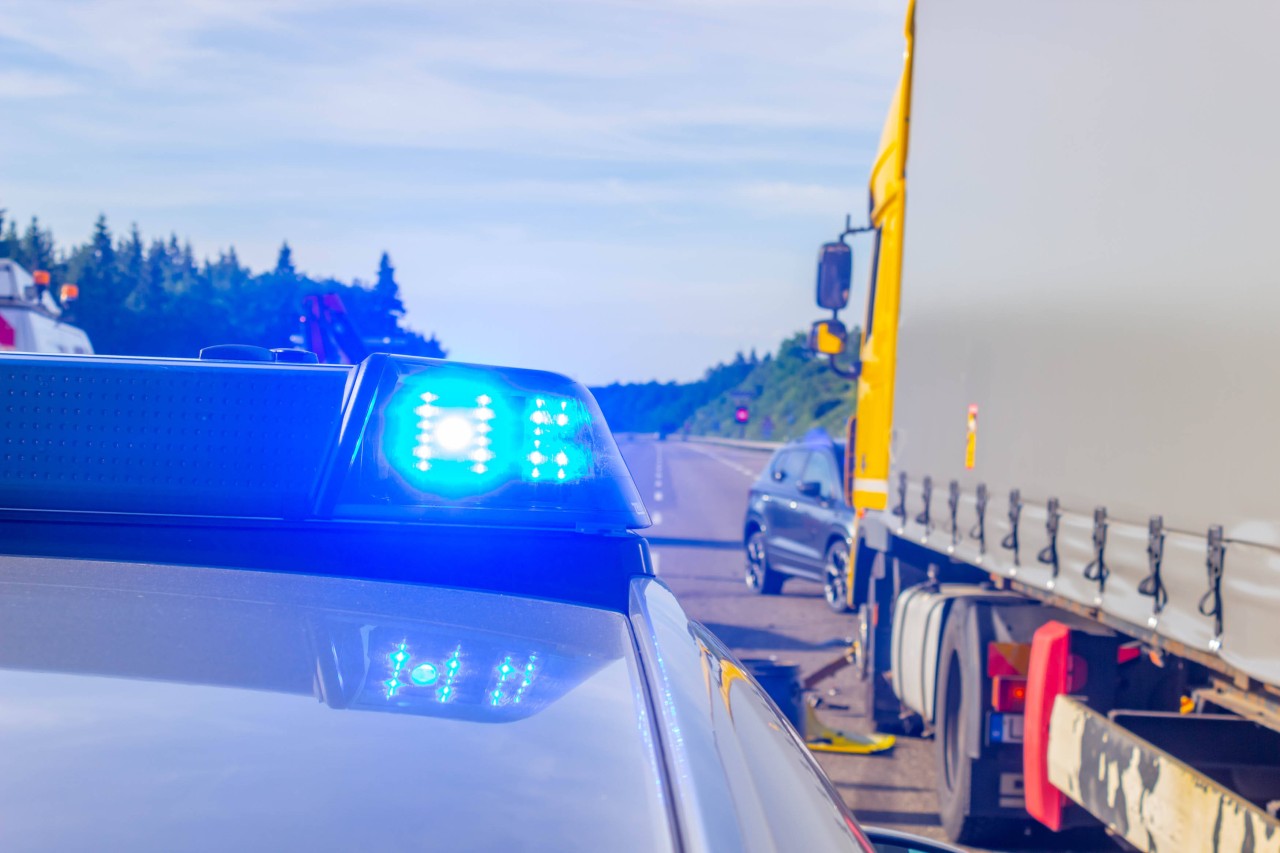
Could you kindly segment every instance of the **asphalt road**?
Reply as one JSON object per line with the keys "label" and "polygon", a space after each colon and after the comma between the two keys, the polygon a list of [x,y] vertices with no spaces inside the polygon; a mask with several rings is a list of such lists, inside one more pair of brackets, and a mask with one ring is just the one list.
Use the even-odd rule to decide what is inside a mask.
{"label": "asphalt road", "polygon": [[[620,436],[620,447],[655,523],[646,533],[653,547],[655,568],[693,617],[703,623],[742,658],[769,658],[798,664],[805,675],[843,653],[856,629],[856,616],[833,614],[823,601],[820,584],[797,579],[787,581],[780,596],[758,596],[747,589],[743,580],[742,522],[748,488],[770,456],[764,452],[676,440],[664,441]],[[942,838],[934,792],[934,759],[932,741],[902,738],[890,753],[871,756],[816,754],[820,762],[861,822]],[[845,731],[871,732],[851,670],[846,669],[826,682],[821,717],[826,724]]]}
{"label": "asphalt road", "polygon": [[[619,435],[620,448],[655,523],[647,532],[659,576],[676,592],[687,612],[710,629],[742,659],[763,658],[799,665],[802,677],[843,654],[856,630],[856,616],[830,612],[818,583],[790,578],[779,596],[759,596],[745,587],[742,525],[748,489],[771,455],[766,452],[674,439],[666,441]],[[814,753],[860,822],[944,839],[937,813],[934,743],[930,739],[900,738],[888,753],[861,756]],[[872,732],[853,671],[848,667],[823,684],[820,718],[827,725],[847,732]],[[1031,837],[1025,849],[1088,853],[1118,849],[1096,830]]]}

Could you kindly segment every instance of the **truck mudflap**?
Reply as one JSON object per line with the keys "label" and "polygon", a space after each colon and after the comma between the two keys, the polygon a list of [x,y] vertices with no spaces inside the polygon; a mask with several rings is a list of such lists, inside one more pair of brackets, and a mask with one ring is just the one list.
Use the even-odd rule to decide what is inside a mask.
{"label": "truck mudflap", "polygon": [[1058,696],[1051,712],[1048,748],[1049,781],[1135,847],[1149,853],[1172,851],[1202,851],[1280,853],[1280,822],[1200,772],[1068,695]]}

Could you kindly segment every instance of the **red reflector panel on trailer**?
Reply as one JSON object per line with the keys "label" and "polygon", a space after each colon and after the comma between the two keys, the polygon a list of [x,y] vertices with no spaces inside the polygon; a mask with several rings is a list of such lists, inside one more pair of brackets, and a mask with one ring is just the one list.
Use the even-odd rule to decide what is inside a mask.
{"label": "red reflector panel on trailer", "polygon": [[1025,705],[1023,753],[1026,810],[1037,820],[1054,831],[1061,829],[1063,810],[1066,804],[1066,796],[1049,782],[1047,760],[1050,715],[1057,696],[1068,692],[1070,673],[1070,628],[1056,621],[1049,621],[1036,631],[1032,642],[1027,682],[1033,688],[1027,693]]}
{"label": "red reflector panel on trailer", "polygon": [[987,647],[987,675],[993,677],[1000,676],[1023,677],[1027,675],[1031,645],[1022,643],[990,642]]}

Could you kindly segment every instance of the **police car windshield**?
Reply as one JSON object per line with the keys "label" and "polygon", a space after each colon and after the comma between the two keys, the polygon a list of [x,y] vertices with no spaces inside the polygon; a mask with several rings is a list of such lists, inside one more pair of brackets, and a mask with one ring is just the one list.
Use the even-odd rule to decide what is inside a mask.
{"label": "police car windshield", "polygon": [[0,570],[0,687],[7,711],[0,742],[8,771],[0,782],[0,838],[8,848],[161,850],[195,843],[200,849],[668,849],[672,842],[653,748],[643,692],[624,615],[586,607],[485,593],[348,579],[181,567],[14,558]]}

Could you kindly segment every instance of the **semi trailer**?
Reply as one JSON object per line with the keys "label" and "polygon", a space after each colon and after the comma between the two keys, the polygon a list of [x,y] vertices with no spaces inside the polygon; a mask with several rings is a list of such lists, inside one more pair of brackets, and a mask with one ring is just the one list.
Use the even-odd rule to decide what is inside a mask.
{"label": "semi trailer", "polygon": [[[1000,846],[1037,824],[1054,831],[1100,823],[1138,850],[1280,851],[1280,446],[1280,284],[1275,257],[1280,194],[1279,5],[1270,2],[919,0],[908,5],[903,70],[869,180],[868,223],[822,248],[818,303],[834,313],[814,326],[811,344],[858,381],[857,413],[848,430],[846,497],[859,517],[846,589],[863,627],[859,647],[870,709],[880,727],[922,732],[936,741],[940,821],[953,841]],[[847,345],[837,311],[848,301],[852,249],[871,255],[862,335]]]}

